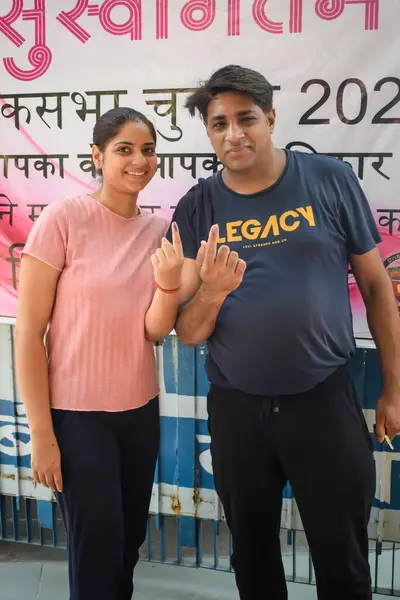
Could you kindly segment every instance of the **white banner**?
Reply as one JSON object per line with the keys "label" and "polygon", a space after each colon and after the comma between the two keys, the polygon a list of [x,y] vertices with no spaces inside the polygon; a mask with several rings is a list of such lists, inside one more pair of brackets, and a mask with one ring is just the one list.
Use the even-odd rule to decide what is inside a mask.
{"label": "white banner", "polygon": [[[394,291],[400,303],[400,201],[397,197],[400,186],[400,170],[396,165],[400,152],[400,81],[398,29],[400,10],[398,0],[106,0],[97,3],[79,0],[2,0],[0,10],[1,76],[0,103],[0,219],[0,315],[15,316],[20,253],[29,230],[44,206],[57,198],[88,193],[94,186],[90,153],[92,129],[97,117],[111,107],[127,105],[142,111],[154,121],[159,134],[159,169],[156,177],[140,197],[140,206],[170,215],[173,207],[198,177],[211,175],[217,164],[200,119],[190,119],[183,107],[187,94],[216,68],[235,62],[261,71],[274,86],[277,115],[275,145],[333,155],[352,164],[369,199],[382,235],[381,255],[393,280]],[[370,338],[361,298],[350,273],[350,291],[357,338]]]}

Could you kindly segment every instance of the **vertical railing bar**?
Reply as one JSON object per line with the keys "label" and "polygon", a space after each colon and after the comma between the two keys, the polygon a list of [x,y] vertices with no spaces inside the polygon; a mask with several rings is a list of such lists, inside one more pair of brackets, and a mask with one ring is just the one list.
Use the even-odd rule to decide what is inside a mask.
{"label": "vertical railing bar", "polygon": [[19,541],[20,534],[19,519],[19,513],[20,513],[18,504],[17,497],[13,496],[11,504],[12,510],[13,536],[13,538],[15,542]]}
{"label": "vertical railing bar", "polygon": [[182,517],[179,516],[175,517],[176,522],[176,526],[177,546],[177,563],[179,566],[182,562],[182,547],[180,542],[181,538],[180,534],[181,530],[181,518]]}
{"label": "vertical railing bar", "polygon": [[52,524],[53,528],[52,535],[53,547],[57,548],[59,544],[58,526],[57,513],[57,504],[53,500],[52,505]]}
{"label": "vertical railing bar", "polygon": [[292,566],[293,578],[293,582],[297,581],[296,580],[297,572],[296,557],[297,559],[296,552],[296,540],[297,536],[296,534],[296,530],[294,530],[293,533],[293,537],[292,556]]}
{"label": "vertical railing bar", "polygon": [[374,593],[377,593],[378,588],[378,584],[379,564],[379,557],[381,553],[382,546],[381,542],[377,541],[376,543],[375,556],[375,571],[374,580],[375,578],[374,585]]}
{"label": "vertical railing bar", "polygon": [[26,521],[27,535],[27,539],[28,543],[31,543],[33,538],[32,529],[32,515],[31,504],[32,500],[26,497],[25,502],[25,509]]}
{"label": "vertical railing bar", "polygon": [[219,563],[219,522],[216,520],[214,520],[213,527],[213,539],[214,561],[214,569],[218,569]]}
{"label": "vertical railing bar", "polygon": [[196,522],[197,537],[196,552],[196,567],[200,567],[202,565],[203,553],[203,524],[202,519],[197,519]]}
{"label": "vertical railing bar", "polygon": [[165,519],[163,515],[160,515],[160,523],[161,543],[161,560],[162,562],[166,562],[167,554],[166,546],[165,527]]}
{"label": "vertical railing bar", "polygon": [[151,517],[149,516],[147,523],[146,548],[147,546],[147,560],[150,561],[152,560],[152,542],[151,521]]}
{"label": "vertical railing bar", "polygon": [[391,594],[393,597],[394,593],[394,589],[395,575],[395,549],[396,545],[394,541],[393,543],[392,548],[392,567],[391,586]]}
{"label": "vertical railing bar", "polygon": [[232,536],[230,532],[229,533],[229,539],[228,543],[229,553],[229,571],[232,572],[233,570],[231,556],[232,558]]}

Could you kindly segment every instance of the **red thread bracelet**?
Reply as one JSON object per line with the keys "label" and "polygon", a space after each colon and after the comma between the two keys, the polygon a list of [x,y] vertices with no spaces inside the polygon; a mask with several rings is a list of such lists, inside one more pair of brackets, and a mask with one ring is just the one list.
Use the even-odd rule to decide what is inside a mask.
{"label": "red thread bracelet", "polygon": [[156,287],[162,292],[166,294],[174,294],[178,292],[180,290],[181,286],[179,285],[177,288],[173,289],[165,289],[158,285],[156,281]]}

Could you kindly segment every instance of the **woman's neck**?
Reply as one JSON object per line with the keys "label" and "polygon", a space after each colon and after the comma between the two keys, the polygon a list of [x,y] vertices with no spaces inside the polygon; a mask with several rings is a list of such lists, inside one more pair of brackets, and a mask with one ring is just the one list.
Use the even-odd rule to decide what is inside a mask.
{"label": "woman's neck", "polygon": [[92,195],[97,200],[114,213],[125,218],[131,218],[137,216],[139,212],[137,205],[138,194],[122,194],[104,186]]}

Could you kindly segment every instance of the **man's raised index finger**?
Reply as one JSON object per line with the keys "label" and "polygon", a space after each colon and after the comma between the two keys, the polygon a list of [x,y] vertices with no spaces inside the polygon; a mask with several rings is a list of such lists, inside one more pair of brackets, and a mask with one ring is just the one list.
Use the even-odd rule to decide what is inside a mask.
{"label": "man's raised index finger", "polygon": [[217,243],[219,236],[219,226],[216,224],[211,227],[208,238],[207,244],[206,257],[206,261],[214,261],[216,256],[217,250]]}

